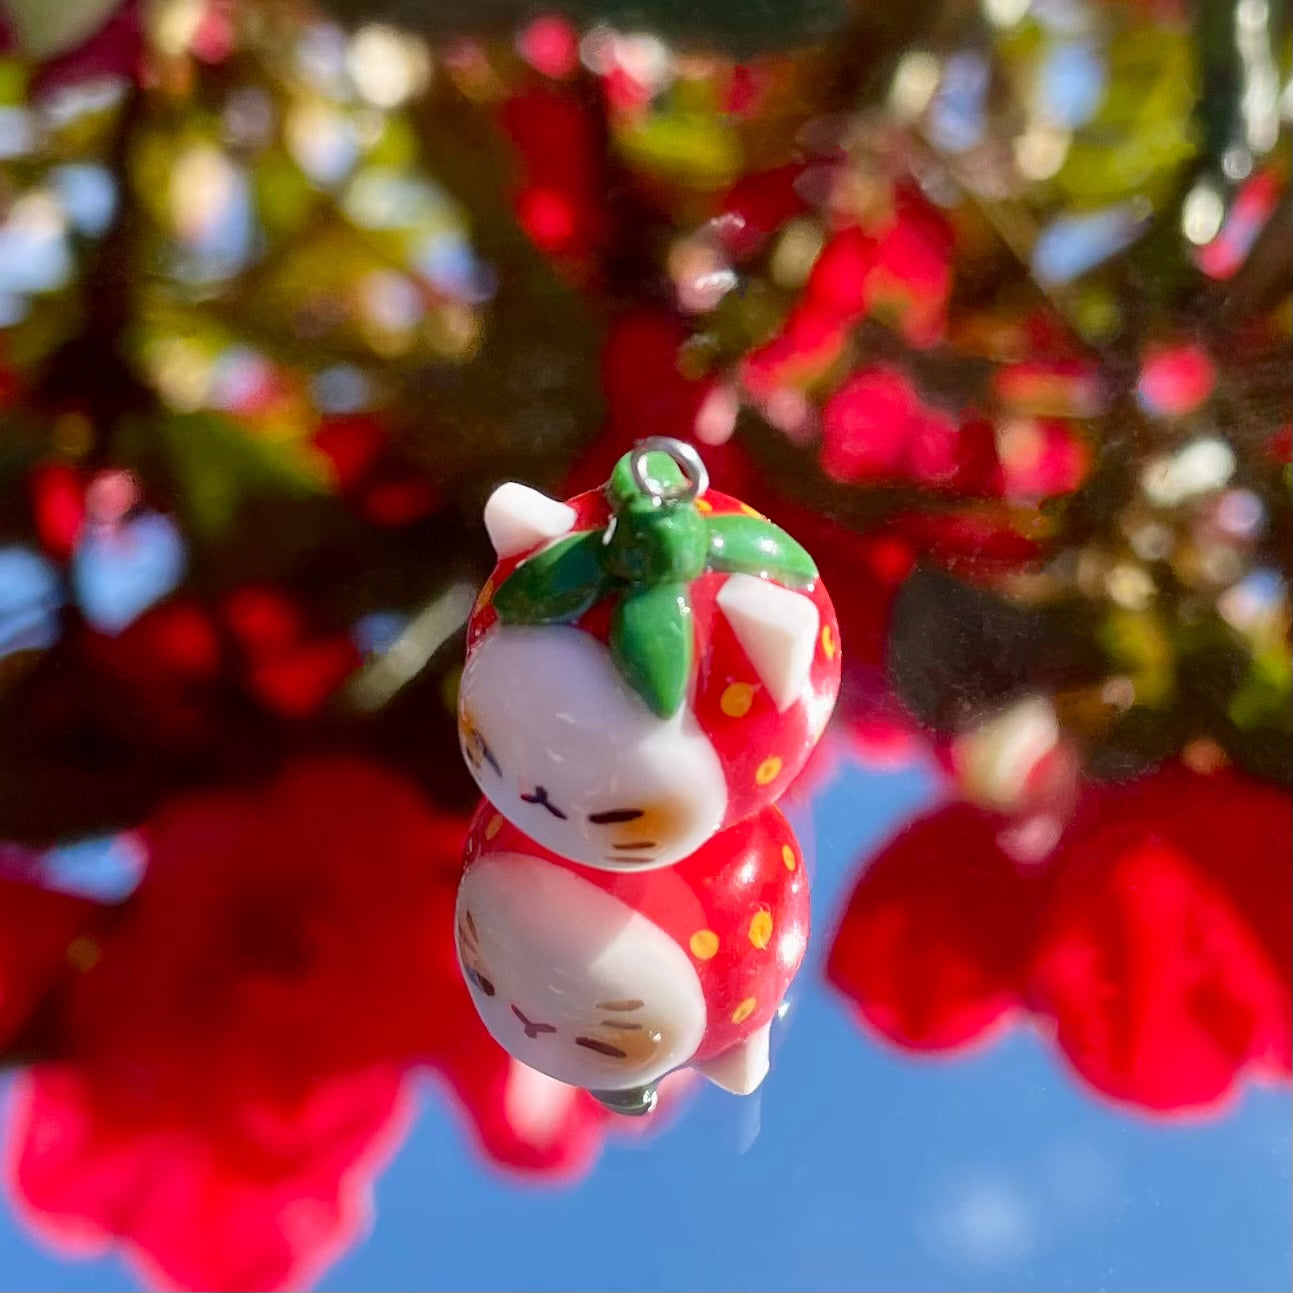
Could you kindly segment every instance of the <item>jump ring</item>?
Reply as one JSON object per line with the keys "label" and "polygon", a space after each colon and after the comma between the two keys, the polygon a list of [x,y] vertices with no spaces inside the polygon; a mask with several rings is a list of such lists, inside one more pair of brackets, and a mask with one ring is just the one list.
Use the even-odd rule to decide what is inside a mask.
{"label": "jump ring", "polygon": [[[635,485],[645,494],[661,503],[690,501],[707,491],[709,482],[708,473],[698,452],[691,444],[669,437],[650,437],[637,443],[630,458],[630,473]],[[645,469],[646,456],[653,452],[667,453],[681,469],[684,477],[683,484],[662,487],[659,482],[647,477]]]}

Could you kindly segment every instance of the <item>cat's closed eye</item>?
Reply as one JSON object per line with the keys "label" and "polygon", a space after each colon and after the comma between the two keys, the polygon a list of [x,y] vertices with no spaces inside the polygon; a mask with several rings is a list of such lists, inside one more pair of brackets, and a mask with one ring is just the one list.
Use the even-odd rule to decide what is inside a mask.
{"label": "cat's closed eye", "polygon": [[464,745],[468,759],[477,767],[483,762],[488,764],[498,776],[502,775],[500,763],[488,743],[479,731],[468,719],[463,722],[463,735]]}

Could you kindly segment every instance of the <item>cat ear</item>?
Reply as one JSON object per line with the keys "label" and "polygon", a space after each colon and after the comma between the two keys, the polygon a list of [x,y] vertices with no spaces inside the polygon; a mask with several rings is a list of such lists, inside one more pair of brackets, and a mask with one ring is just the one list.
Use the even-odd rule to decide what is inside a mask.
{"label": "cat ear", "polygon": [[739,1043],[710,1060],[694,1066],[707,1079],[731,1094],[746,1095],[753,1093],[761,1084],[769,1069],[770,1022]]}
{"label": "cat ear", "polygon": [[577,514],[573,508],[520,483],[510,482],[497,486],[484,506],[484,523],[498,559],[504,559],[566,534],[576,524]]}
{"label": "cat ear", "polygon": [[808,682],[819,629],[819,615],[815,603],[806,596],[754,575],[732,574],[717,595],[717,603],[779,711],[784,711],[802,694]]}

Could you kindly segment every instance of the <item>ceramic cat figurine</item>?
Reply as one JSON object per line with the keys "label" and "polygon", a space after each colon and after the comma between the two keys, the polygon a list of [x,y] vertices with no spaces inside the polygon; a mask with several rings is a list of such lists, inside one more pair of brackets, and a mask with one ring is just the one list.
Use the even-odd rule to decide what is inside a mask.
{"label": "ceramic cat figurine", "polygon": [[474,1003],[489,1032],[515,1059],[560,1081],[591,1090],[609,1107],[628,1113],[648,1112],[654,1102],[654,1084],[668,1072],[689,1065],[728,1091],[745,1094],[757,1089],[768,1069],[769,1027],[802,960],[809,933],[809,892],[799,847],[787,821],[774,805],[710,839],[677,865],[636,874],[584,867],[560,858],[518,830],[485,800],[472,820],[456,911],[457,954]]}
{"label": "ceramic cat figurine", "polygon": [[669,453],[637,451],[622,458],[606,487],[561,503],[519,484],[500,485],[485,505],[485,523],[499,560],[472,613],[458,708],[463,753],[482,791],[506,818],[558,855],[595,867],[638,871],[678,862],[714,835],[778,799],[799,772],[830,717],[838,691],[841,665],[836,614],[811,558],[794,540],[740,501],[715,492],[691,489]]}

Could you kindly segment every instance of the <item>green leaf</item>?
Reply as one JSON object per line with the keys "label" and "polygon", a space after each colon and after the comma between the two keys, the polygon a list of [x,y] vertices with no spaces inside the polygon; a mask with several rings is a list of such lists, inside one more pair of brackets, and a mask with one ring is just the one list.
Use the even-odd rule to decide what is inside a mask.
{"label": "green leaf", "polygon": [[1156,203],[1178,184],[1177,173],[1197,151],[1197,125],[1191,117],[1198,91],[1195,52],[1186,32],[1174,32],[1162,24],[1145,24],[1126,29],[1105,51],[1107,92],[1095,116],[1076,132],[1053,186],[1073,200],[1088,207],[1113,202],[1133,196]]}
{"label": "green leaf", "polygon": [[621,600],[613,616],[610,641],[613,658],[625,679],[656,714],[663,718],[671,717],[682,704],[690,676],[693,652],[693,622],[686,584],[668,583],[632,591]]}
{"label": "green leaf", "polygon": [[740,172],[742,158],[739,138],[721,115],[682,111],[671,111],[648,115],[616,138],[618,149],[631,165],[666,175],[701,189],[710,189],[730,184]]}
{"label": "green leaf", "polygon": [[216,413],[171,414],[154,422],[122,424],[114,441],[114,449],[125,462],[138,466],[161,465],[177,486],[186,524],[202,539],[218,538],[231,528],[251,499],[264,498],[287,501],[327,495],[330,487],[321,460],[302,439],[279,439],[259,434]]}
{"label": "green leaf", "polygon": [[709,566],[715,570],[745,573],[771,578],[788,585],[806,586],[816,580],[818,571],[810,555],[798,542],[772,523],[742,513],[709,517],[710,543]]}
{"label": "green leaf", "polygon": [[523,624],[570,622],[577,618],[601,597],[606,580],[601,564],[603,530],[593,530],[564,538],[537,553],[520,564],[498,589],[494,599],[496,612],[504,623]]}

